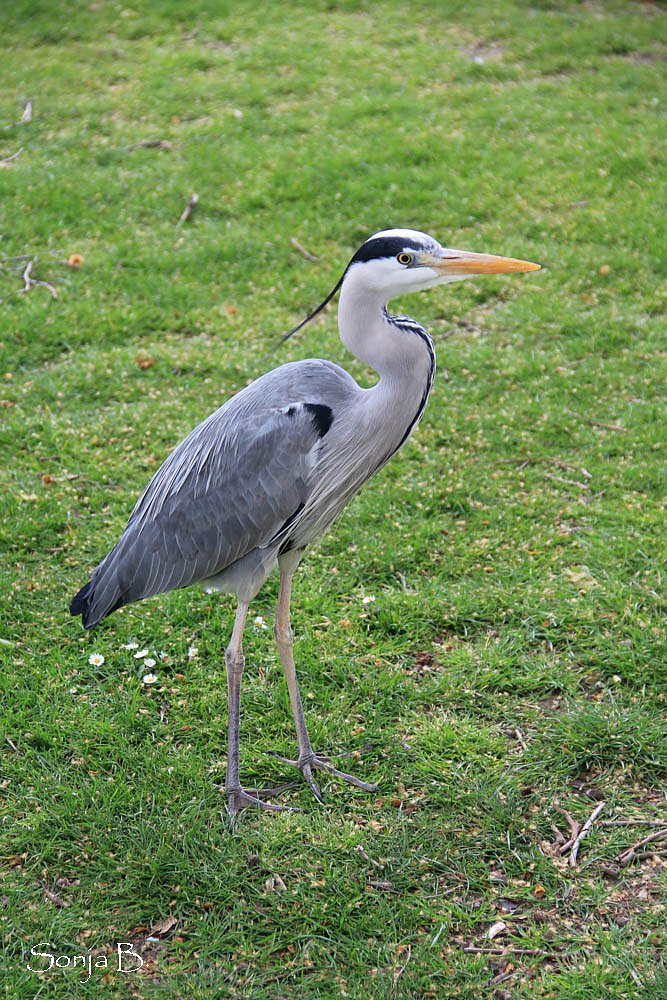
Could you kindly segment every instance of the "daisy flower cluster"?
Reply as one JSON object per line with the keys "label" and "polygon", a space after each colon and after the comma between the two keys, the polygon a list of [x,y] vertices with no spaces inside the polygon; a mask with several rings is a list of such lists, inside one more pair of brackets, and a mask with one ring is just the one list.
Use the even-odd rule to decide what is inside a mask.
{"label": "daisy flower cluster", "polygon": [[[147,647],[140,648],[140,642],[133,638],[121,647],[132,654],[133,659],[137,661],[137,668],[142,672],[142,683],[147,686],[157,684],[160,678],[154,669],[158,666],[158,659],[163,662],[170,660],[169,653],[162,651],[155,653]],[[105,662],[105,657],[100,653],[95,652],[89,655],[89,664],[96,667],[101,667]],[[191,641],[195,638],[190,635],[190,643],[187,649],[187,656],[189,660],[195,660],[199,654],[199,648]]]}
{"label": "daisy flower cluster", "polygon": [[139,644],[136,640],[132,640],[125,645],[125,649],[132,652],[134,659],[141,661],[141,668],[149,671],[142,676],[142,683],[145,685],[151,685],[157,683],[158,679],[158,675],[150,671],[156,666],[156,661],[155,657],[151,656],[148,648],[143,648],[139,649]]}

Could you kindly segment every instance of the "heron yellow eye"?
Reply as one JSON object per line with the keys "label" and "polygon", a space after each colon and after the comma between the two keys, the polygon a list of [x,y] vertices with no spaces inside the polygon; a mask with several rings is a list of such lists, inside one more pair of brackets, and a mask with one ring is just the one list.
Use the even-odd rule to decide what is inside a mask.
{"label": "heron yellow eye", "polygon": [[400,264],[408,266],[412,261],[412,255],[406,252],[402,252],[397,255],[397,260]]}

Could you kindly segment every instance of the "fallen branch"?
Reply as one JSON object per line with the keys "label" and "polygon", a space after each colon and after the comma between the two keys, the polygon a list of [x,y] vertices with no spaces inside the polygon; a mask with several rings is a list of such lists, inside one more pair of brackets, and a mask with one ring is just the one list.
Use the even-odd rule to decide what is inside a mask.
{"label": "fallen branch", "polygon": [[528,456],[524,458],[498,459],[491,464],[496,465],[515,465],[519,462],[518,469],[521,470],[532,464],[550,464],[564,471],[573,471],[587,479],[592,479],[592,474],[585,468],[576,466],[558,459],[552,458],[545,456]]}
{"label": "fallen branch", "polygon": [[26,254],[24,255],[20,255],[8,256],[0,257],[0,264],[4,265],[12,261],[22,261],[31,259],[33,255],[31,254]]}
{"label": "fallen branch", "polygon": [[667,821],[663,820],[657,820],[638,818],[640,819],[613,819],[601,820],[598,825],[603,826],[648,826],[664,828]]}
{"label": "fallen branch", "polygon": [[583,490],[588,490],[589,488],[588,483],[583,483],[565,478],[548,472],[544,472],[544,477],[553,481],[557,482]]}
{"label": "fallen branch", "polygon": [[572,846],[569,861],[571,868],[576,866],[578,852],[583,838],[588,835],[597,817],[604,807],[606,803],[602,800],[595,808],[588,819],[581,828]]}
{"label": "fallen branch", "polygon": [[130,151],[141,148],[156,148],[166,150],[170,150],[173,148],[173,144],[170,140],[160,139],[148,139],[115,148],[121,151]]}
{"label": "fallen branch", "polygon": [[3,159],[0,159],[0,167],[4,167],[14,161],[20,156],[23,151],[23,147],[21,147],[13,154]]}
{"label": "fallen branch", "polygon": [[570,838],[562,843],[559,852],[562,856],[571,848],[577,837],[581,828],[579,823],[573,819],[573,818],[568,812],[557,805],[553,805],[555,810],[566,818],[570,831]]}
{"label": "fallen branch", "polygon": [[370,857],[365,849],[361,843],[355,846],[355,850],[362,858],[362,859],[376,867],[382,867],[381,863]]}
{"label": "fallen branch", "polygon": [[594,420],[592,419],[588,419],[587,422],[592,426],[601,428],[616,432],[624,433],[626,432],[626,428],[618,424],[611,424]]}
{"label": "fallen branch", "polygon": [[619,424],[612,424],[595,420],[590,418],[583,417],[574,411],[565,408],[565,413],[579,420],[583,420],[591,426],[597,427],[616,432],[625,433],[627,429]]}
{"label": "fallen branch", "polygon": [[617,856],[616,860],[620,865],[625,865],[631,862],[635,857],[638,849],[651,842],[667,838],[667,828],[663,828],[647,836],[622,852]]}
{"label": "fallen branch", "polygon": [[25,284],[25,288],[19,291],[26,292],[30,291],[32,286],[33,280],[30,276],[32,268],[34,264],[34,258],[31,258],[28,262],[25,268],[22,276]]}
{"label": "fallen branch", "polygon": [[311,262],[316,262],[320,259],[311,253],[293,236],[289,241],[292,246],[307,260]]}
{"label": "fallen branch", "polygon": [[473,954],[485,954],[501,956],[510,955],[539,956],[553,957],[553,953],[539,948],[532,949],[508,947],[504,948],[471,946],[463,946],[463,952]]}
{"label": "fallen branch", "polygon": [[26,293],[36,286],[42,286],[46,288],[54,299],[58,298],[57,292],[53,285],[45,281],[33,278],[31,274],[33,266],[38,259],[35,257],[28,260],[22,275],[24,283],[24,288],[18,290],[18,294]]}
{"label": "fallen branch", "polygon": [[560,847],[566,843],[566,839],[556,825],[557,824],[551,824],[551,827],[555,835],[556,839],[556,844]]}
{"label": "fallen branch", "polygon": [[502,983],[507,981],[513,977],[521,973],[521,969],[511,969],[510,971],[504,972],[499,973],[490,980],[491,985],[498,985]]}
{"label": "fallen branch", "polygon": [[191,218],[199,202],[199,196],[194,192],[190,197],[176,225],[179,227]]}

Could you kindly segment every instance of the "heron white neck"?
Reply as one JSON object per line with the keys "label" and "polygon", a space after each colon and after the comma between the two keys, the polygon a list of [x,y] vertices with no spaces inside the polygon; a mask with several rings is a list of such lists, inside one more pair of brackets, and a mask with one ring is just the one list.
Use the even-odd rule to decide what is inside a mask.
{"label": "heron white neck", "polygon": [[390,322],[386,312],[387,296],[383,290],[374,290],[352,270],[345,278],[340,293],[338,317],[340,336],[343,343],[358,359],[378,372],[382,382],[403,383],[407,389],[427,384],[432,377],[433,351],[419,334],[403,331]]}

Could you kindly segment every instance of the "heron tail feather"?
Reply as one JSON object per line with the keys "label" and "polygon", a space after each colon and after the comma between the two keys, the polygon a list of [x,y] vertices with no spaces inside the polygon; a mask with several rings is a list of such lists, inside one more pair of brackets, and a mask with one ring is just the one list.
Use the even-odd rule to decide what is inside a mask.
{"label": "heron tail feather", "polygon": [[80,589],[71,600],[69,608],[70,614],[74,616],[81,614],[83,626],[88,630],[98,624],[100,620],[110,614],[125,603],[117,592],[111,596],[111,600],[100,600],[94,577]]}

